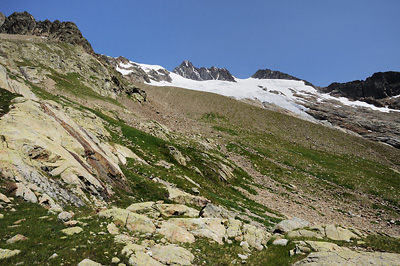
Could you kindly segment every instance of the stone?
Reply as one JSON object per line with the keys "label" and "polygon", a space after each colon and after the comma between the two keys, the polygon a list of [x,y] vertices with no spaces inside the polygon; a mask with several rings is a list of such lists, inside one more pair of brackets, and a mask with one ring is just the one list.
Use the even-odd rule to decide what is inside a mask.
{"label": "stone", "polygon": [[0,214],[0,219],[3,219],[4,217],[4,215],[2,214]]}
{"label": "stone", "polygon": [[111,235],[115,235],[119,234],[119,229],[117,227],[114,223],[111,223],[107,225],[107,229],[108,231]]}
{"label": "stone", "polygon": [[129,262],[130,265],[139,266],[163,266],[163,264],[162,264],[151,257],[147,254],[139,251],[140,252],[137,252],[130,257]]}
{"label": "stone", "polygon": [[52,212],[59,213],[63,211],[60,205],[55,203],[55,202],[51,197],[46,194],[44,194],[40,197],[39,202],[39,204],[46,208],[47,208],[52,211]]}
{"label": "stone", "polygon": [[347,248],[338,246],[337,244],[332,243],[328,242],[316,241],[305,241],[305,242],[312,250],[317,252],[324,251],[332,251],[343,250],[347,250]]}
{"label": "stone", "polygon": [[101,264],[89,259],[85,259],[83,260],[77,264],[79,265],[77,266],[102,266],[102,264]]}
{"label": "stone", "polygon": [[57,220],[60,222],[67,222],[73,218],[74,214],[70,212],[62,211],[64,212],[59,213],[58,217],[57,215]]}
{"label": "stone", "polygon": [[196,210],[185,205],[175,204],[158,204],[155,206],[159,212],[163,215],[167,217],[174,216],[179,216],[198,217],[200,212]]}
{"label": "stone", "polygon": [[223,219],[215,218],[170,218],[168,222],[184,228],[195,236],[211,238],[219,244],[223,244],[223,239],[226,235],[226,229],[223,223]]}
{"label": "stone", "polygon": [[273,228],[273,232],[282,233],[286,233],[293,230],[298,229],[309,226],[309,222],[305,220],[295,217],[293,218],[288,220],[284,220],[279,223]]}
{"label": "stone", "polygon": [[175,224],[164,221],[161,226],[161,227],[158,231],[158,233],[165,236],[167,240],[173,243],[181,242],[184,243],[191,243],[195,242],[195,238],[194,235],[184,228],[179,226]]}
{"label": "stone", "polygon": [[11,238],[6,241],[7,244],[13,244],[17,242],[22,241],[28,240],[28,238],[27,237],[20,234],[19,234],[15,235],[15,236]]}
{"label": "stone", "polygon": [[240,245],[245,252],[251,252],[249,244],[245,241],[242,241],[240,244]]}
{"label": "stone", "polygon": [[272,244],[274,245],[281,246],[287,246],[287,245],[289,241],[290,240],[284,239],[275,239]]}
{"label": "stone", "polygon": [[14,250],[4,249],[0,248],[0,260],[9,258],[14,256],[20,253],[22,251],[18,250]]}
{"label": "stone", "polygon": [[349,230],[341,227],[337,227],[331,224],[327,224],[329,225],[326,225],[325,230],[326,236],[328,239],[342,241],[349,241],[353,238],[355,239],[359,239],[360,237],[353,233]]}
{"label": "stone", "polygon": [[242,235],[242,231],[241,230],[243,223],[242,221],[231,218],[229,218],[228,221],[226,231],[226,233],[228,237],[232,237],[234,238],[238,236]]}
{"label": "stone", "polygon": [[330,252],[324,251],[315,253],[311,253],[304,259],[292,265],[297,266],[316,266],[320,265],[329,266],[354,266],[377,265],[385,266],[387,265],[396,266],[400,266],[400,254],[381,252],[368,252],[360,251],[342,250]]}
{"label": "stone", "polygon": [[140,213],[138,214],[149,212],[147,211],[153,210],[155,206],[155,202],[151,201],[149,202],[143,202],[131,204],[126,210],[133,212]]}
{"label": "stone", "polygon": [[152,233],[156,231],[156,227],[148,217],[124,209],[114,208],[99,212],[99,217],[113,218],[115,224],[126,228],[131,231],[135,231],[145,233]]}
{"label": "stone", "polygon": [[3,194],[1,192],[0,194],[0,200],[4,202],[9,203],[11,202],[9,198]]}
{"label": "stone", "polygon": [[29,202],[36,203],[38,202],[38,200],[36,196],[28,187],[21,183],[16,183],[15,186],[16,186],[16,190],[14,191],[14,195],[17,196],[21,197],[25,200]]}
{"label": "stone", "polygon": [[224,208],[220,206],[217,206],[211,203],[208,203],[205,207],[204,206],[200,212],[200,216],[206,218],[223,218],[225,219],[230,218],[234,218],[234,214]]}
{"label": "stone", "polygon": [[49,258],[50,259],[54,259],[58,257],[59,255],[57,253],[53,253]]}
{"label": "stone", "polygon": [[170,245],[166,246],[156,245],[155,246],[151,248],[151,251],[154,259],[164,264],[170,264],[187,265],[191,265],[194,259],[194,255],[189,251],[181,247]]}
{"label": "stone", "polygon": [[207,199],[201,196],[195,196],[185,192],[179,189],[171,187],[167,187],[169,193],[169,197],[168,198],[173,201],[182,204],[190,204],[198,206],[203,207],[209,203],[210,201]]}
{"label": "stone", "polygon": [[133,243],[127,243],[129,244],[125,245],[121,252],[121,254],[125,255],[125,256],[129,257],[133,254],[139,252],[144,252],[146,251],[146,247],[144,246]]}
{"label": "stone", "polygon": [[258,250],[262,250],[267,243],[271,236],[272,235],[263,228],[248,224],[244,224],[242,229],[243,233],[244,240],[248,242],[249,245],[257,249]]}
{"label": "stone", "polygon": [[248,256],[247,255],[239,254],[238,253],[238,257],[243,260],[247,260],[248,258]]}
{"label": "stone", "polygon": [[116,264],[120,262],[121,260],[117,257],[113,257],[111,261],[111,263]]}
{"label": "stone", "polygon": [[314,231],[302,229],[297,231],[292,231],[288,232],[287,237],[288,238],[306,237],[307,238],[319,238],[321,239],[325,236],[318,231]]}
{"label": "stone", "polygon": [[80,227],[77,226],[73,227],[72,227],[61,230],[61,232],[62,232],[67,235],[72,235],[81,233],[84,230]]}
{"label": "stone", "polygon": [[178,149],[173,146],[167,146],[169,152],[176,161],[180,164],[184,166],[186,166],[186,159]]}

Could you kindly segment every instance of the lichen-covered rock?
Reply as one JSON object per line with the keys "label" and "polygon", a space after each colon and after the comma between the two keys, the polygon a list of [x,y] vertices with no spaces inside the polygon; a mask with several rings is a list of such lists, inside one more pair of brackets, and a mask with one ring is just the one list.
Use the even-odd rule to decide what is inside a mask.
{"label": "lichen-covered rock", "polygon": [[0,260],[9,258],[14,256],[20,253],[21,252],[20,250],[16,250],[2,249],[0,247]]}
{"label": "lichen-covered rock", "polygon": [[220,206],[217,206],[211,203],[209,203],[204,207],[202,208],[200,212],[200,216],[206,218],[223,218],[225,219],[230,218],[234,218],[235,215],[231,212],[224,208]]}
{"label": "lichen-covered rock", "polygon": [[195,238],[194,235],[184,228],[179,226],[175,224],[164,221],[161,226],[161,227],[158,231],[158,233],[165,236],[167,240],[173,243],[180,243],[178,242],[187,243],[191,243],[195,242]]}
{"label": "lichen-covered rock", "polygon": [[161,263],[169,265],[175,265],[173,264],[180,265],[191,265],[194,259],[194,255],[189,251],[181,247],[171,245],[165,246],[157,245],[153,247],[152,246],[151,251],[154,259],[161,262]]}
{"label": "lichen-covered rock", "polygon": [[151,233],[155,232],[156,228],[152,221],[148,217],[129,211],[125,209],[113,208],[115,209],[110,209],[102,211],[99,214],[100,217],[113,218],[116,224],[126,228],[131,231],[134,231],[147,233]]}
{"label": "lichen-covered rock", "polygon": [[207,199],[203,197],[199,196],[195,196],[185,192],[177,188],[167,187],[169,193],[169,197],[167,197],[175,202],[182,204],[192,204],[198,206],[203,207],[209,203],[210,201]]}
{"label": "lichen-covered rock", "polygon": [[72,235],[81,233],[84,230],[80,227],[77,226],[73,227],[72,227],[61,230],[61,232],[62,232],[67,235]]}

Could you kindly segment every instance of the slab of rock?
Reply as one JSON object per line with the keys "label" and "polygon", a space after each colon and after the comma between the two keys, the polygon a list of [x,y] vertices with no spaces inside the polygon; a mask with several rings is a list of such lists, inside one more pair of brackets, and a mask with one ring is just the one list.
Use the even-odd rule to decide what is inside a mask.
{"label": "slab of rock", "polygon": [[28,187],[21,183],[15,183],[16,187],[16,189],[14,192],[15,196],[17,196],[21,197],[25,200],[29,202],[36,203],[38,202],[38,200],[36,196]]}
{"label": "slab of rock", "polygon": [[287,238],[305,237],[308,238],[318,238],[322,239],[325,235],[323,235],[318,231],[314,231],[302,229],[301,230],[295,231],[291,231],[287,234]]}
{"label": "slab of rock", "polygon": [[182,216],[195,217],[199,217],[199,211],[196,210],[185,205],[175,204],[157,204],[156,207],[159,212],[163,215],[168,217],[173,216]]}
{"label": "slab of rock", "polygon": [[72,227],[61,230],[61,232],[62,232],[67,235],[72,235],[81,233],[84,230],[80,227],[77,226],[73,227]]}
{"label": "slab of rock", "polygon": [[181,204],[192,204],[198,206],[203,207],[210,202],[209,200],[201,196],[195,196],[185,192],[179,189],[170,187],[167,187],[169,194],[169,199]]}
{"label": "slab of rock", "polygon": [[373,252],[368,252],[345,250],[340,250],[342,251],[328,252],[326,251],[314,253],[310,253],[308,257],[292,265],[295,266],[317,266],[321,265],[328,266],[355,266],[376,265],[385,266],[389,265],[394,266],[400,266],[400,254],[391,253]]}
{"label": "slab of rock", "polygon": [[15,235],[15,236],[11,238],[6,241],[7,244],[12,244],[16,242],[23,241],[24,241],[28,239],[26,236],[19,234]]}
{"label": "slab of rock", "polygon": [[282,233],[286,233],[293,230],[298,229],[309,226],[309,222],[305,220],[295,217],[293,218],[288,220],[284,220],[279,223],[273,228],[273,232]]}
{"label": "slab of rock", "polygon": [[89,259],[85,259],[83,260],[77,264],[79,265],[77,266],[102,266],[102,264],[96,262]]}
{"label": "slab of rock", "polygon": [[153,247],[152,246],[151,251],[154,259],[164,264],[168,264],[168,265],[172,264],[183,265],[191,265],[194,259],[194,255],[189,251],[181,247],[171,245],[165,246],[157,245]]}
{"label": "slab of rock", "polygon": [[138,214],[124,209],[114,208],[115,209],[110,209],[102,211],[99,214],[100,217],[113,218],[115,223],[116,224],[125,227],[129,230],[134,231],[145,233],[151,233],[155,232],[156,228],[155,226],[149,218],[143,215]]}
{"label": "slab of rock", "polygon": [[241,229],[243,224],[244,223],[239,220],[233,219],[234,218],[229,218],[228,221],[226,231],[227,236],[230,237],[236,237],[242,235],[242,231]]}
{"label": "slab of rock", "polygon": [[226,229],[224,225],[224,220],[217,218],[173,218],[168,220],[168,222],[172,223],[178,226],[183,227],[195,236],[206,237],[212,239],[220,244],[223,244],[223,239],[226,235]]}
{"label": "slab of rock", "polygon": [[360,237],[355,234],[349,230],[341,227],[337,227],[333,225],[329,224],[331,225],[326,225],[325,230],[326,236],[328,239],[335,240],[350,241],[351,238],[359,239]]}
{"label": "slab of rock", "polygon": [[0,260],[9,258],[18,254],[22,251],[19,250],[16,250],[2,249],[0,247]]}
{"label": "slab of rock", "polygon": [[272,244],[274,245],[281,246],[287,246],[288,242],[288,240],[286,239],[275,239]]}
{"label": "slab of rock", "polygon": [[11,202],[9,198],[3,194],[1,192],[0,194],[0,200],[4,202],[9,203]]}
{"label": "slab of rock", "polygon": [[121,254],[122,254],[128,257],[129,257],[133,254],[140,252],[144,252],[143,253],[146,251],[146,247],[144,246],[133,243],[129,243],[122,249]]}
{"label": "slab of rock", "polygon": [[165,236],[167,240],[173,243],[181,242],[186,243],[191,243],[195,242],[195,238],[194,235],[184,228],[172,223],[166,222],[164,221],[161,226],[161,228],[157,232]]}
{"label": "slab of rock", "polygon": [[154,209],[155,203],[156,202],[150,201],[149,202],[145,202],[135,203],[131,204],[126,210],[128,210],[132,212],[140,213],[144,213],[150,210]]}
{"label": "slab of rock", "polygon": [[332,251],[347,250],[347,248],[338,246],[337,244],[332,243],[328,242],[314,241],[305,241],[305,242],[312,250],[317,252],[326,251]]}
{"label": "slab of rock", "polygon": [[155,260],[147,254],[139,251],[140,252],[137,252],[130,257],[129,262],[130,265],[141,266],[162,266],[164,265]]}

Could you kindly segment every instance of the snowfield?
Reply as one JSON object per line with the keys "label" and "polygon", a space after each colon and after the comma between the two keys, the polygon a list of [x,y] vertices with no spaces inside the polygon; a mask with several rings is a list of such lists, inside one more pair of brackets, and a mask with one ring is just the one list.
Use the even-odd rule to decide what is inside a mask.
{"label": "snowfield", "polygon": [[[316,120],[306,113],[307,108],[301,104],[308,101],[307,98],[313,97],[317,102],[332,100],[337,101],[344,105],[359,107],[365,107],[382,112],[397,111],[389,108],[382,108],[360,101],[352,101],[344,97],[335,97],[325,93],[321,93],[311,86],[306,85],[303,81],[276,79],[257,79],[251,78],[243,79],[235,78],[236,82],[216,80],[198,81],[185,78],[177,74],[170,72],[170,76],[173,82],[162,81],[158,82],[152,80],[149,84],[157,86],[172,86],[199,91],[209,92],[235,98],[239,100],[244,99],[251,99],[258,100],[263,103],[275,105],[290,111],[303,117],[309,120]],[[133,71],[128,69],[137,66],[141,68],[147,73],[153,70],[166,70],[162,66],[156,65],[141,64],[130,61],[130,64],[121,64],[115,69],[125,76]]]}

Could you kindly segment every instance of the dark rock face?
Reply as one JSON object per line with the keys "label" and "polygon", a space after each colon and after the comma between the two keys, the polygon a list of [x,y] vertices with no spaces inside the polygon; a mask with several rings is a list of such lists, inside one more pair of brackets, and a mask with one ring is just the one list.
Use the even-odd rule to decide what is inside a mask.
{"label": "dark rock face", "polygon": [[61,22],[57,20],[53,22],[48,20],[42,21],[36,21],[32,15],[25,11],[26,12],[15,12],[8,17],[6,17],[0,12],[0,33],[13,34],[32,35],[48,37],[50,40],[54,40],[82,46],[88,53],[93,54],[93,50],[90,44],[82,35],[75,23],[71,22]]}
{"label": "dark rock face", "polygon": [[400,98],[391,98],[391,97],[400,95],[400,72],[395,72],[391,71],[389,72],[379,72],[374,74],[364,81],[360,80],[344,83],[333,83],[326,88],[322,88],[323,93],[324,92],[330,93],[335,96],[341,96],[356,100],[364,101],[375,105],[379,107],[386,106],[393,109],[400,109]]}
{"label": "dark rock face", "polygon": [[278,71],[274,71],[269,69],[261,69],[251,76],[252,78],[263,79],[280,79],[293,80],[302,81],[307,85],[315,87],[314,86],[313,84],[309,82],[290,75],[289,74]]}
{"label": "dark rock face", "polygon": [[206,80],[221,80],[235,82],[235,78],[232,75],[227,69],[223,68],[219,68],[215,67],[207,68],[202,67],[200,69],[193,66],[192,62],[186,60],[186,61],[182,62],[182,64],[174,69],[173,72],[184,77],[189,79],[201,81]]}

